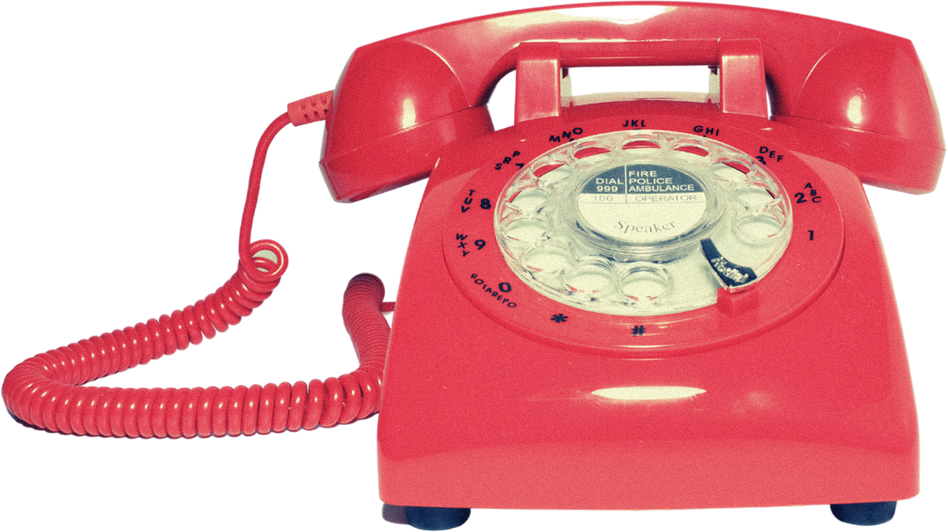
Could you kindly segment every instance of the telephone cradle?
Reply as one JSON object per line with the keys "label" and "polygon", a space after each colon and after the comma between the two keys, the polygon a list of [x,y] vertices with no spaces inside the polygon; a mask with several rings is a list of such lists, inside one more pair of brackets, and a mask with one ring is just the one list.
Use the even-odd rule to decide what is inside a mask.
{"label": "telephone cradle", "polygon": [[[919,492],[919,445],[914,397],[893,290],[863,183],[920,194],[934,189],[945,151],[935,100],[910,41],[852,25],[788,13],[742,7],[680,3],[613,3],[526,10],[460,21],[387,39],[355,50],[334,91],[298,101],[266,131],[257,152],[241,232],[241,269],[223,288],[181,311],[38,355],[14,368],[3,383],[3,399],[16,418],[48,430],[105,436],[186,437],[293,430],[351,422],[377,412],[380,496],[422,530],[463,525],[472,508],[603,509],[665,509],[829,504],[839,520],[873,525],[891,520],[896,503]],[[266,146],[281,127],[325,119],[322,169],[335,200],[351,202],[428,177],[395,304],[383,304],[381,282],[364,274],[351,282],[344,311],[362,366],[339,379],[233,388],[130,390],[79,385],[180,349],[237,323],[269,295],[286,269],[286,252],[274,241],[249,241]],[[580,66],[708,65],[709,93],[570,95],[568,70]],[[485,104],[499,78],[516,69],[515,125],[495,132]],[[393,309],[391,330],[381,313]],[[169,404],[176,415],[158,415]]]}

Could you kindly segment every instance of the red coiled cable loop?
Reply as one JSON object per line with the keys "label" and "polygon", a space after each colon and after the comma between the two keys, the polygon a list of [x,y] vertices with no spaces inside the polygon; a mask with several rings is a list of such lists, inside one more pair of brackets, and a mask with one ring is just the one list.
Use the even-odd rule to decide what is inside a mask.
{"label": "red coiled cable loop", "polygon": [[343,316],[360,361],[358,369],[341,377],[303,382],[230,387],[133,389],[81,386],[86,383],[184,349],[239,323],[266,299],[276,287],[288,264],[287,254],[280,244],[270,240],[249,241],[265,155],[274,135],[291,121],[285,113],[271,124],[260,139],[254,159],[240,233],[238,270],[222,287],[192,305],[137,325],[97,336],[36,355],[13,368],[3,381],[2,397],[10,412],[22,421],[47,430],[70,434],[139,437],[200,437],[276,432],[329,426],[365,418],[378,410],[381,380],[390,329],[382,313],[384,290],[380,279],[366,273],[351,280],[344,295]]}

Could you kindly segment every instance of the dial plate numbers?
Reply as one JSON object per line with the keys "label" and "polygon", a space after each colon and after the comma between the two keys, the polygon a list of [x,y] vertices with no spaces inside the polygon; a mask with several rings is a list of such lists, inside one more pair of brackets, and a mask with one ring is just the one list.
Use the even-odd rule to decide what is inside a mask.
{"label": "dial plate numbers", "polygon": [[[517,144],[521,163],[498,170],[491,164],[473,173],[451,204],[443,239],[446,264],[459,289],[488,316],[520,333],[550,342],[603,347],[602,352],[623,356],[655,356],[661,353],[685,354],[688,348],[729,341],[761,330],[775,320],[786,319],[818,295],[830,280],[841,255],[843,232],[839,209],[825,185],[808,166],[788,152],[778,167],[764,168],[750,155],[763,140],[743,132],[728,135],[725,129],[714,140],[679,132],[691,130],[684,119],[669,117],[649,121],[667,127],[663,130],[610,131],[607,119],[580,124],[586,136],[553,146],[543,135]],[[791,193],[809,184],[821,191],[821,202],[816,208],[798,209]],[[810,239],[811,232],[818,231],[821,239]]]}

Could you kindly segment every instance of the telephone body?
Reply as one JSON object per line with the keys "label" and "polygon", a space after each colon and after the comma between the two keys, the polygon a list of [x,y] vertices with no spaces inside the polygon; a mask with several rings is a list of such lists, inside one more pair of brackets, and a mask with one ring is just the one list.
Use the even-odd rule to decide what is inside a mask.
{"label": "telephone body", "polygon": [[[337,200],[356,200],[431,172],[406,258],[386,364],[384,405],[379,420],[379,468],[382,501],[403,506],[514,508],[672,508],[791,505],[891,501],[912,497],[918,490],[918,451],[913,396],[893,293],[862,183],[918,193],[933,190],[944,154],[940,125],[928,85],[909,41],[848,25],[779,12],[688,4],[630,4],[528,11],[474,19],[403,35],[356,50],[334,93],[322,165]],[[620,214],[599,217],[586,201],[600,182],[631,191],[633,170],[653,177],[652,186],[681,182],[686,189],[710,192],[676,172],[710,172],[723,163],[738,179],[740,191],[771,205],[762,211],[741,199],[718,220],[746,215],[788,234],[778,262],[755,283],[728,282],[746,270],[717,254],[704,237],[687,234],[657,213],[623,225]],[[668,98],[571,100],[563,74],[572,66],[703,64],[718,67],[711,96],[702,102]],[[669,271],[688,254],[719,272],[710,303],[686,302],[670,313],[677,282],[697,291],[697,281]],[[484,105],[493,83],[516,67],[516,125],[492,133]],[[685,240],[689,250],[661,255]],[[605,266],[590,248],[613,258]],[[610,289],[627,301],[608,302]],[[626,194],[625,202],[655,197]]]}
{"label": "telephone body", "polygon": [[[335,200],[356,201],[428,177],[398,291],[386,359],[378,433],[380,495],[384,503],[420,510],[419,527],[455,526],[465,519],[443,509],[490,508],[638,509],[832,504],[847,512],[853,505],[908,499],[918,492],[918,441],[915,405],[895,300],[873,218],[862,187],[864,183],[915,193],[933,191],[944,156],[944,142],[933,96],[910,41],[855,26],[781,12],[731,6],[678,3],[613,3],[526,10],[460,21],[387,39],[356,50],[331,96],[321,166]],[[711,73],[709,95],[569,95],[568,70],[576,66],[708,65]],[[515,69],[517,88],[514,126],[495,132],[485,105],[497,80]]]}

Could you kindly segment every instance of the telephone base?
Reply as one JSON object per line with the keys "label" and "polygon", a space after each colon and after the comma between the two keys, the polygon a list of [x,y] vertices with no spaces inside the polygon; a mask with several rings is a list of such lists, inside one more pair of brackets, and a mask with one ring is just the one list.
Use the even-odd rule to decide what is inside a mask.
{"label": "telephone base", "polygon": [[[516,125],[445,148],[431,172],[406,257],[388,348],[378,429],[380,495],[384,502],[405,506],[531,509],[666,509],[830,505],[841,521],[871,524],[887,520],[895,502],[915,496],[920,488],[917,416],[897,308],[880,241],[862,185],[866,180],[904,189],[930,190],[935,181],[879,181],[879,175],[937,175],[944,152],[934,107],[918,106],[920,122],[933,125],[915,141],[927,154],[917,168],[887,135],[860,147],[849,133],[870,130],[868,115],[814,128],[812,121],[853,105],[850,93],[835,97],[838,73],[882,34],[843,37],[843,26],[830,33],[846,44],[818,50],[795,77],[807,85],[787,91],[765,43],[707,40],[709,59],[768,56],[742,69],[722,59],[720,94],[706,102],[642,99],[563,105],[560,79],[587,41],[572,35],[569,43],[551,44],[538,32],[505,57],[517,63]],[[914,90],[885,101],[927,102],[924,75],[916,63],[904,71],[919,80]],[[592,64],[624,56],[613,42],[598,41]],[[769,120],[766,104],[768,78],[783,90]],[[788,109],[780,106],[798,93],[813,98]],[[863,70],[874,73],[877,58],[903,57],[885,50]],[[733,92],[743,73],[751,90]],[[689,50],[698,44],[689,28]]]}
{"label": "telephone base", "polygon": [[[533,133],[525,124],[458,149],[458,157],[444,157],[430,178],[406,260],[386,363],[384,407],[379,416],[379,476],[382,501],[403,506],[544,509],[667,509],[833,505],[844,522],[883,522],[886,513],[866,502],[904,500],[918,494],[918,431],[908,365],[891,284],[868,205],[856,175],[825,158],[779,145],[774,138],[792,133],[769,121],[774,139],[756,138],[745,119],[677,116],[676,109],[650,115],[631,105],[621,116],[637,116],[668,131],[683,131],[690,122],[722,130],[719,140],[748,154],[765,145],[785,155],[778,178],[794,198],[817,191],[818,202],[794,203],[794,234],[783,258],[765,280],[741,291],[725,292],[715,306],[664,316],[610,316],[552,302],[520,281],[503,263],[492,233],[495,191],[516,171],[476,165],[517,149],[528,162],[538,157],[549,137]],[[582,130],[591,137],[608,126],[607,108],[589,108],[559,120],[531,122],[547,131]]]}

